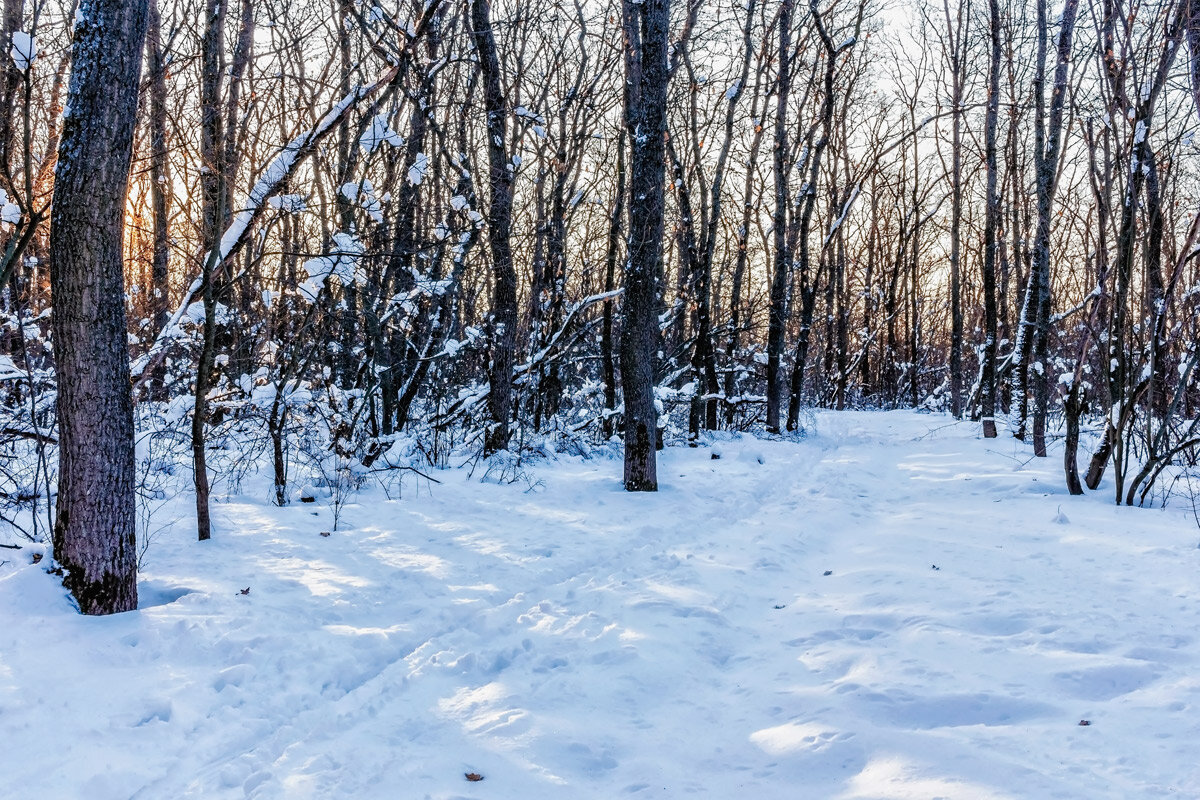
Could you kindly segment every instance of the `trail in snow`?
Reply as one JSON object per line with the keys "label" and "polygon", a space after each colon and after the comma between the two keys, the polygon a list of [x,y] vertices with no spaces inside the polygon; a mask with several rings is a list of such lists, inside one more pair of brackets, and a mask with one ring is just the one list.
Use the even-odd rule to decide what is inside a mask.
{"label": "trail in snow", "polygon": [[399,501],[370,490],[344,513],[352,528],[327,537],[329,508],[268,506],[266,485],[218,507],[218,539],[198,545],[186,521],[151,547],[139,612],[98,620],[76,616],[53,579],[17,555],[0,575],[0,797],[113,798],[676,798],[1036,798],[1200,796],[1194,749],[1200,700],[1196,529],[1182,510],[1114,509],[1104,491],[1076,500],[1061,490],[1057,459],[1030,461],[1019,442],[977,439],[974,427],[931,416],[898,412],[819,414],[813,435],[799,443],[731,439],[663,454],[658,495],[629,495],[619,489],[619,462],[567,460],[530,467],[535,486],[482,484],[460,472],[438,473],[442,486],[411,479]]}

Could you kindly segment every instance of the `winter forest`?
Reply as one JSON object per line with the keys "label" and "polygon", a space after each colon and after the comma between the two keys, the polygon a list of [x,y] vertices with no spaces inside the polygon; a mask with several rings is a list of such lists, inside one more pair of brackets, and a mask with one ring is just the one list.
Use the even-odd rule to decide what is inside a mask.
{"label": "winter forest", "polygon": [[0,797],[525,797],[1000,798],[1200,796],[1196,759],[1200,478],[1200,2],[1178,0],[249,0],[0,0],[0,742]]}

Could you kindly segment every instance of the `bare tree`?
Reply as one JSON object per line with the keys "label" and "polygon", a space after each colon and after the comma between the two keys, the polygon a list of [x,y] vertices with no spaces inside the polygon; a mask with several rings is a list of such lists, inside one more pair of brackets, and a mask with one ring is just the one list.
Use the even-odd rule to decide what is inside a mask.
{"label": "bare tree", "polygon": [[629,136],[630,154],[628,249],[625,276],[624,318],[621,336],[621,374],[624,396],[624,484],[627,491],[657,491],[656,457],[657,413],[654,394],[654,369],[659,332],[656,314],[656,277],[661,273],[663,256],[665,150],[668,65],[669,0],[622,0],[622,19],[625,41],[625,121]]}
{"label": "bare tree", "polygon": [[487,120],[487,144],[489,167],[488,239],[491,248],[493,293],[489,321],[488,405],[490,420],[484,446],[485,456],[508,448],[513,404],[512,376],[515,359],[517,314],[517,281],[510,240],[512,223],[514,166],[509,158],[507,140],[507,108],[501,82],[500,66],[488,0],[471,0],[471,17],[473,39],[483,78],[484,101]]}
{"label": "bare tree", "polygon": [[997,134],[1000,96],[1001,48],[1001,20],[998,0],[988,0],[989,66],[984,138],[985,142],[984,152],[986,175],[985,226],[982,267],[984,318],[984,340],[980,353],[980,399],[983,434],[987,438],[997,438],[996,420],[997,356],[999,318],[996,281],[998,242],[998,230],[1001,224],[1001,202],[999,193]]}

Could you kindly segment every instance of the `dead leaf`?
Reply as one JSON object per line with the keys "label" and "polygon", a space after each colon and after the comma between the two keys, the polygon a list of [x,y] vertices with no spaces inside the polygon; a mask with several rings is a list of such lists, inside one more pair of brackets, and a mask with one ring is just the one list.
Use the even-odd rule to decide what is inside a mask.
{"label": "dead leaf", "polygon": [[465,775],[466,780],[473,782],[478,782],[483,780],[483,776],[480,774],[472,772],[467,772]]}
{"label": "dead leaf", "polygon": [[331,536],[331,532],[327,531],[321,531],[319,535],[323,537],[327,538]]}
{"label": "dead leaf", "polygon": [[250,587],[246,587],[246,588],[240,590],[239,593],[241,595],[248,595],[250,592]]}
{"label": "dead leaf", "polygon": [[1089,726],[1092,724],[1090,720],[1085,719],[1081,719],[1078,724],[1080,726]]}
{"label": "dead leaf", "polygon": [[32,563],[37,564],[41,562],[43,558],[43,553],[34,553],[32,556]]}

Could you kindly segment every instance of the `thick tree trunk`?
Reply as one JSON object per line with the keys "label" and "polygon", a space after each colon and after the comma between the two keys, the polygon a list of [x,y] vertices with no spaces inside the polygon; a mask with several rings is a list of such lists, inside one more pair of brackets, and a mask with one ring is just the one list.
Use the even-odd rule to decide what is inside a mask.
{"label": "thick tree trunk", "polygon": [[145,0],[84,0],[72,47],[73,65],[56,173],[50,244],[60,449],[60,468],[54,541],[55,557],[65,570],[64,582],[85,614],[106,614],[134,609],[137,605],[136,567],[134,430],[124,301],[122,236],[147,10]]}
{"label": "thick tree trunk", "polygon": [[960,127],[959,116],[954,115],[954,136],[955,142],[953,156],[953,191],[950,296],[951,303],[950,374],[951,413],[957,419],[961,419],[963,412],[963,372],[962,359],[963,315],[961,298],[960,234],[962,209],[961,163]]}
{"label": "thick tree trunk", "polygon": [[[0,66],[0,179],[2,188],[11,196],[16,196],[19,189],[9,177],[18,174],[13,168],[13,158],[17,143],[17,123],[20,119],[19,114],[15,113],[22,81],[22,71],[18,69],[13,59],[5,58]],[[3,0],[0,22],[0,40],[6,47],[10,43],[12,33],[21,29],[23,0]]]}
{"label": "thick tree trunk", "polygon": [[999,102],[1001,49],[999,0],[989,0],[989,27],[990,49],[989,84],[985,122],[985,151],[987,195],[986,199],[983,271],[984,316],[985,320],[984,342],[981,351],[981,388],[980,392],[982,425],[984,438],[996,438],[996,362],[998,338],[997,282],[996,277],[998,242],[997,232],[1001,222],[1000,196],[998,189],[997,134]]}
{"label": "thick tree trunk", "polygon": [[624,319],[620,344],[625,426],[624,484],[627,491],[657,491],[656,459],[657,415],[654,393],[654,370],[659,338],[657,315],[656,278],[661,272],[663,259],[664,197],[668,34],[670,18],[669,0],[622,0],[626,68],[625,115],[631,150],[630,167],[629,234],[625,278]]}
{"label": "thick tree trunk", "polygon": [[1082,400],[1078,381],[1072,387],[1064,405],[1066,429],[1064,447],[1064,469],[1066,484],[1071,495],[1083,495],[1084,491],[1078,474],[1077,457],[1080,429],[1080,418],[1082,414]]}

